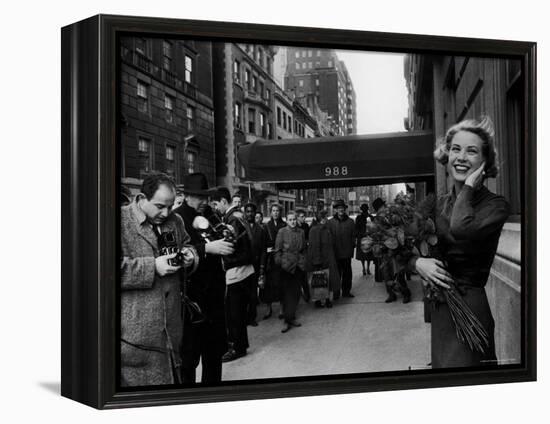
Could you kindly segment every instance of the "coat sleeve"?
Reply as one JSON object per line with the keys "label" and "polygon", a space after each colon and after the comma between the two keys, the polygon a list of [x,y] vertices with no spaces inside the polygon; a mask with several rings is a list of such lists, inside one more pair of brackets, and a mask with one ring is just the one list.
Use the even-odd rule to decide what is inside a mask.
{"label": "coat sleeve", "polygon": [[267,239],[266,230],[263,229],[265,228],[260,227],[261,229],[260,248],[259,262],[260,266],[260,270],[262,273],[265,269],[267,260]]}
{"label": "coat sleeve", "polygon": [[313,266],[318,266],[322,265],[321,244],[321,236],[320,238],[321,232],[318,228],[314,227],[310,233],[310,244],[311,258],[311,262]]}
{"label": "coat sleeve", "polygon": [[124,256],[122,259],[121,266],[121,286],[122,290],[143,289],[150,289],[153,285],[155,277],[155,257],[143,257],[133,258]]}
{"label": "coat sleeve", "polygon": [[474,193],[474,189],[468,185],[464,185],[457,197],[452,212],[450,222],[450,231],[453,237],[458,240],[481,240],[501,229],[509,215],[509,205],[503,197],[498,196],[488,201],[485,207],[475,213],[472,203]]}
{"label": "coat sleeve", "polygon": [[[184,221],[179,214],[174,214],[174,218],[176,222],[177,231],[181,234],[181,240],[182,248],[186,248],[190,250],[193,254],[194,258],[193,263],[189,268],[188,272],[191,274],[198,268],[201,256],[201,254],[204,259],[204,244],[201,242],[196,246],[192,244],[191,237],[187,231],[186,232]],[[202,252],[198,250],[202,248]]]}
{"label": "coat sleeve", "polygon": [[277,265],[280,265],[282,257],[284,240],[283,239],[283,233],[285,232],[279,231],[278,231],[275,242],[274,249],[274,260]]}

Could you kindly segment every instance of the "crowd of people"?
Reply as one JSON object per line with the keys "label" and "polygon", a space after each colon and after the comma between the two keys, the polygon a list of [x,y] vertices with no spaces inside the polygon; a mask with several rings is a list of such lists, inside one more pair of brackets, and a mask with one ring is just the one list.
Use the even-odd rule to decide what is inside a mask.
{"label": "crowd of people", "polygon": [[327,210],[319,210],[311,224],[307,224],[305,210],[288,211],[283,219],[281,205],[272,204],[267,222],[254,203],[247,203],[224,187],[209,188],[206,177],[199,173],[186,175],[182,198],[174,209],[177,190],[172,179],[163,173],[152,173],[144,179],[140,193],[132,199],[129,195],[121,211],[121,383],[122,387],[172,384],[193,385],[197,382],[196,370],[200,361],[202,368],[201,383],[211,385],[222,381],[222,363],[236,360],[246,355],[249,345],[247,326],[258,326],[258,305],[264,303],[266,312],[262,319],[270,319],[276,310],[284,334],[301,325],[296,314],[300,297],[317,308],[330,308],[341,298],[352,298],[352,257],[361,261],[363,275],[370,274],[373,262],[375,281],[385,282],[388,293],[387,303],[395,301],[397,291],[403,295],[403,303],[410,302],[411,294],[406,282],[407,272],[416,272],[429,284],[445,287],[459,281],[465,292],[464,298],[491,335],[490,352],[483,354],[472,352],[456,339],[449,311],[444,305],[436,309],[432,317],[432,366],[466,366],[494,360],[494,325],[484,289],[502,226],[508,214],[508,205],[504,199],[489,192],[482,184],[485,178],[496,175],[493,134],[487,122],[466,121],[450,129],[437,159],[448,165],[454,184],[452,193],[440,199],[436,225],[445,261],[433,258],[415,257],[395,280],[374,256],[359,249],[369,221],[376,219],[386,206],[383,199],[374,199],[372,215],[367,204],[361,205],[361,214],[354,220],[347,213],[347,206],[342,199],[333,204],[334,215],[330,218]]}
{"label": "crowd of people", "polygon": [[[121,380],[123,386],[162,384],[193,384],[197,381],[196,370],[200,361],[202,368],[201,383],[212,384],[221,381],[223,363],[245,356],[249,347],[247,326],[258,326],[258,306],[265,303],[264,320],[271,318],[275,308],[282,325],[281,332],[285,333],[301,325],[297,318],[297,307],[301,298],[318,308],[331,308],[339,298],[352,298],[352,260],[355,249],[365,231],[364,221],[372,218],[365,204],[356,222],[348,216],[346,203],[340,199],[333,204],[334,216],[330,217],[328,210],[320,210],[308,226],[305,210],[288,211],[284,218],[282,205],[272,204],[267,221],[254,203],[242,204],[242,198],[223,187],[209,188],[206,177],[198,172],[185,177],[182,199],[176,199],[176,187],[169,177],[161,173],[153,173],[144,179],[142,190],[133,200],[127,192],[122,193],[125,205],[122,209],[122,327],[121,350],[122,357]],[[208,226],[230,228],[230,235],[207,236],[204,228],[197,224],[197,217],[208,217]],[[178,253],[164,250],[165,233],[171,233]],[[161,331],[154,340],[149,338],[151,329],[138,323],[150,321]],[[370,273],[370,263],[374,258],[367,258],[367,268],[363,267],[363,275]],[[311,288],[313,281],[321,274],[321,284]]]}

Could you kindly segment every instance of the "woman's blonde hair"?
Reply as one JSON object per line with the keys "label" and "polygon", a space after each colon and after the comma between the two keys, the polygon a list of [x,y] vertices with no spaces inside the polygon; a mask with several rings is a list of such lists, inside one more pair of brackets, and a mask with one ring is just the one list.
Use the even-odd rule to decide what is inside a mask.
{"label": "woman's blonde hair", "polygon": [[494,140],[494,127],[491,119],[487,116],[483,116],[480,120],[472,119],[464,120],[456,124],[449,128],[446,134],[434,152],[434,158],[439,162],[444,165],[448,163],[450,146],[454,137],[458,132],[463,131],[472,133],[480,137],[483,142],[482,147],[482,152],[485,162],[485,178],[493,178],[498,175],[497,156]]}

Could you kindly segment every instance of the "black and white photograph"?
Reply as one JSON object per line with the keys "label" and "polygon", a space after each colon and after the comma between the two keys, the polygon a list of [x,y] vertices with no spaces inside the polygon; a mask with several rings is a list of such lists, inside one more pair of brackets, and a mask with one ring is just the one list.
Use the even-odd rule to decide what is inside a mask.
{"label": "black and white photograph", "polygon": [[2,30],[3,229],[1,333],[2,392],[1,422],[247,424],[334,423],[544,423],[550,380],[548,358],[550,311],[546,306],[550,186],[548,165],[550,40],[544,2],[416,1],[251,1],[100,0],[81,2],[23,0],[6,4]]}
{"label": "black and white photograph", "polygon": [[522,135],[525,129],[524,68],[520,59],[468,55],[335,49],[316,46],[231,42],[134,34],[120,37],[118,54],[119,102],[118,109],[120,240],[120,314],[119,383],[121,391],[154,386],[176,388],[220,386],[229,383],[270,382],[391,373],[428,373],[442,369],[458,372],[519,366],[522,362],[522,177]]}

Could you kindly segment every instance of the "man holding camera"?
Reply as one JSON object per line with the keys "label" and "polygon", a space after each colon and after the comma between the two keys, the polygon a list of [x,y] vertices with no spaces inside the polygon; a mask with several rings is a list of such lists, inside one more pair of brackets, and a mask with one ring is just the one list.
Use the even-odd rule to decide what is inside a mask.
{"label": "man holding camera", "polygon": [[181,217],[170,213],[176,194],[174,181],[163,173],[154,173],[144,179],[140,192],[131,203],[121,208],[121,386],[125,387],[173,384],[181,383],[181,355],[180,348],[182,337],[182,299],[180,287],[180,270],[192,268],[191,272],[197,268],[199,261],[197,252],[192,246]]}
{"label": "man holding camera", "polygon": [[250,229],[243,219],[243,215],[238,206],[231,206],[231,197],[228,189],[223,186],[213,191],[210,197],[216,210],[223,216],[223,222],[232,229],[235,242],[235,252],[224,258],[224,264],[226,271],[225,279],[227,288],[226,295],[226,309],[228,336],[231,347],[221,359],[225,362],[232,361],[246,355],[247,348],[249,347],[247,329],[247,314],[250,301],[250,288],[255,282],[255,276],[251,246],[251,238]]}
{"label": "man holding camera", "polygon": [[202,367],[201,384],[214,384],[220,382],[222,377],[222,356],[228,350],[225,313],[225,271],[222,265],[222,257],[234,252],[233,244],[223,239],[209,241],[202,237],[194,224],[196,218],[206,211],[208,196],[208,183],[205,175],[201,173],[194,173],[184,177],[183,185],[184,199],[183,204],[178,208],[174,212],[182,217],[193,244],[196,248],[200,258],[199,268],[187,281],[187,295],[190,300],[197,303],[202,313],[202,321],[187,312],[186,317],[182,351],[183,363],[183,384],[192,384],[196,383],[196,370],[200,359]]}

